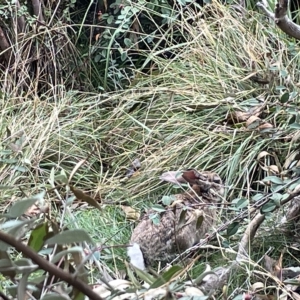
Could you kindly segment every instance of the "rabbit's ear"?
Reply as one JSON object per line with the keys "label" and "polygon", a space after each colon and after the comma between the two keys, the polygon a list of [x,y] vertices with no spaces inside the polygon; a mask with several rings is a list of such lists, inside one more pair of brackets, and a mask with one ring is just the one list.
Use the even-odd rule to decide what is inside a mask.
{"label": "rabbit's ear", "polygon": [[183,173],[179,171],[170,171],[163,173],[159,178],[164,181],[170,182],[175,184],[180,185],[181,183],[185,183],[187,182],[183,177],[182,175]]}
{"label": "rabbit's ear", "polygon": [[182,174],[182,178],[187,182],[192,185],[193,184],[195,184],[197,179],[199,179],[200,175],[197,171],[193,169],[189,169],[189,170],[183,172]]}

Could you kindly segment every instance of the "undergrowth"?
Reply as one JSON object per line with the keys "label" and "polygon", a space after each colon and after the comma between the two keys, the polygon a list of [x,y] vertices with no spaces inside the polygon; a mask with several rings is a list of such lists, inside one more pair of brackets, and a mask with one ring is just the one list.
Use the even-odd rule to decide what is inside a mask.
{"label": "undergrowth", "polygon": [[[84,228],[100,248],[88,265],[89,273],[94,283],[102,276],[108,279],[125,277],[126,248],[135,221],[129,219],[121,206],[128,206],[141,214],[165,195],[179,192],[174,187],[160,184],[159,175],[166,171],[187,168],[211,170],[218,172],[225,181],[226,191],[224,205],[215,228],[233,218],[242,209],[236,206],[237,201],[245,198],[243,210],[254,203],[253,197],[258,193],[267,194],[271,188],[263,181],[266,176],[286,177],[292,165],[286,163],[293,151],[298,151],[299,120],[298,111],[299,55],[293,51],[298,47],[276,30],[274,25],[264,22],[259,14],[249,11],[245,17],[230,8],[214,3],[192,24],[182,21],[181,25],[188,34],[184,43],[166,49],[174,54],[174,58],[167,60],[158,57],[154,49],[150,55],[155,67],[150,74],[136,73],[136,79],[128,89],[119,92],[98,94],[65,89],[57,85],[42,97],[35,93],[33,97],[17,96],[17,86],[2,91],[0,120],[1,150],[1,204],[4,212],[13,201],[47,190],[45,198],[51,215],[61,228]],[[205,268],[205,262],[217,267],[234,259],[239,242],[250,217],[239,224],[240,229],[230,237],[221,231],[214,243],[214,252],[208,248],[200,256],[199,263],[195,262],[190,271],[192,278],[197,277]],[[251,270],[278,238],[278,234],[268,237],[270,230],[281,217],[274,211],[258,237],[259,242],[250,253],[248,265]],[[227,297],[231,298],[250,288],[251,273],[245,266],[244,273],[232,277]],[[63,179],[68,178],[72,174],[70,184],[100,202],[101,210],[90,209],[86,204],[78,203]],[[261,106],[260,117],[263,123],[273,125],[265,130],[236,117],[237,112],[248,113]],[[125,173],[135,159],[139,159],[142,168],[129,179]],[[276,245],[278,257],[281,250],[290,245],[283,239],[281,244]],[[258,82],[257,78],[268,82],[263,84]]]}

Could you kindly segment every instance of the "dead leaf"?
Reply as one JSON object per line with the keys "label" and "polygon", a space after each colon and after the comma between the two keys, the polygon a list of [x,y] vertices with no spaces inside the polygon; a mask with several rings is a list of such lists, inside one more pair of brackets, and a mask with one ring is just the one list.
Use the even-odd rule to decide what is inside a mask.
{"label": "dead leaf", "polygon": [[246,121],[250,116],[249,112],[235,111],[233,111],[229,113],[227,117],[227,121],[230,121],[234,123],[241,123]]}
{"label": "dead leaf", "polygon": [[12,151],[16,153],[21,153],[22,151],[22,146],[20,143],[19,145],[15,143],[10,143],[9,146]]}
{"label": "dead leaf", "polygon": [[282,280],[282,263],[283,253],[281,253],[281,255],[277,262],[276,260],[275,260],[270,257],[271,256],[265,255],[264,258],[264,263],[266,270],[272,274],[274,276],[275,276],[281,280]]}
{"label": "dead leaf", "polygon": [[298,150],[295,151],[291,153],[290,154],[286,159],[286,160],[283,166],[283,169],[287,170],[294,167],[296,163],[300,160],[300,151]]}
{"label": "dead leaf", "polygon": [[274,266],[276,264],[276,260],[272,259],[270,256],[266,255],[264,255],[264,265],[266,270],[271,273],[273,272]]}
{"label": "dead leaf", "polygon": [[178,171],[170,171],[163,173],[159,178],[160,180],[172,183],[179,185],[181,184],[179,183],[185,183],[187,182],[183,179],[182,174],[184,172]]}
{"label": "dead leaf", "polygon": [[261,105],[249,109],[248,111],[242,111],[238,110],[234,111],[230,111],[227,116],[227,121],[229,122],[236,123],[240,123],[245,122],[252,116],[258,117],[261,113],[263,109],[263,106]]}
{"label": "dead leaf", "polygon": [[170,206],[172,208],[176,209],[176,205],[179,204],[180,206],[183,202],[183,200],[181,199],[177,199],[179,200],[174,200]]}
{"label": "dead leaf", "polygon": [[88,283],[88,278],[87,273],[85,269],[84,264],[82,264],[82,263],[84,259],[82,253],[78,252],[73,252],[72,255],[76,268],[76,269],[78,273],[78,278],[79,278],[86,283]]}
{"label": "dead leaf", "polygon": [[71,172],[70,176],[69,177],[68,182],[72,182],[71,181],[74,175],[81,166],[85,163],[87,159],[82,159],[84,160],[79,161],[75,166]]}
{"label": "dead leaf", "polygon": [[279,174],[280,172],[278,166],[274,165],[270,165],[268,168],[269,168],[269,170],[272,175],[275,174]]}
{"label": "dead leaf", "polygon": [[103,0],[105,11],[106,13],[108,6],[107,0]]}
{"label": "dead leaf", "polygon": [[137,220],[140,218],[140,213],[134,209],[132,207],[128,206],[121,205],[121,207],[125,214],[127,219],[130,220],[136,221]]}
{"label": "dead leaf", "polygon": [[204,293],[199,289],[195,287],[187,287],[185,290],[185,295],[188,296],[196,296],[200,297],[204,296]]}
{"label": "dead leaf", "polygon": [[255,129],[260,125],[262,121],[259,117],[255,116],[251,116],[251,118],[250,116],[246,123],[246,127],[249,129]]}
{"label": "dead leaf", "polygon": [[254,282],[256,283],[252,284],[251,289],[253,292],[262,291],[264,291],[266,287],[264,283],[262,282]]}
{"label": "dead leaf", "polygon": [[266,151],[263,151],[259,153],[257,157],[258,161],[259,160],[264,157],[269,156],[273,156],[273,155]]}
{"label": "dead leaf", "polygon": [[[116,279],[109,282],[108,282],[111,288],[112,286],[113,291],[116,290],[122,291],[123,292],[127,289],[131,287],[132,287],[132,283],[129,281],[121,279]],[[103,284],[96,285],[93,287],[93,291],[104,299],[105,299],[111,295],[111,292],[109,288],[106,284],[102,283]],[[123,294],[124,298],[120,298],[117,296],[110,299],[116,299],[114,300],[121,299],[135,299],[136,294],[134,293],[125,293],[127,294]]]}
{"label": "dead leaf", "polygon": [[272,129],[275,127],[271,124],[269,123],[265,123],[260,125],[259,124],[258,128],[260,131],[265,130]]}
{"label": "dead leaf", "polygon": [[103,210],[102,209],[99,203],[94,199],[82,191],[73,187],[74,186],[70,185],[70,189],[79,200],[82,200],[86,202],[92,206],[99,209],[99,210]]}

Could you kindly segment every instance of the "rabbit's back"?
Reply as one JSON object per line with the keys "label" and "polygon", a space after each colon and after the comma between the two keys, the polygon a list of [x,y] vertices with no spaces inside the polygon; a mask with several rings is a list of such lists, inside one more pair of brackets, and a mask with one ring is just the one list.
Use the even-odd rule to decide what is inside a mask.
{"label": "rabbit's back", "polygon": [[[153,211],[149,211],[142,219],[134,230],[131,237],[130,243],[135,246],[139,247],[146,265],[154,263],[156,261],[171,261],[176,256],[200,241],[209,231],[215,222],[216,216],[216,211],[215,204],[223,194],[224,190],[222,181],[218,174],[206,171],[200,172],[190,169],[178,176],[177,172],[167,172],[162,175],[161,179],[174,183],[189,183],[190,191],[180,194],[174,196],[176,200],[171,205],[166,207],[166,211],[160,214],[160,220],[158,224],[154,224],[150,216],[158,212]],[[131,254],[129,254],[132,263],[134,264]]]}
{"label": "rabbit's back", "polygon": [[156,261],[171,261],[177,254],[182,252],[191,247],[202,239],[214,223],[216,212],[215,208],[206,206],[204,209],[201,205],[190,207],[180,203],[173,207],[167,208],[167,211],[161,214],[159,224],[154,224],[150,216],[155,211],[149,211],[142,221],[138,224],[133,233],[131,239],[131,244],[138,243],[143,253],[146,264],[151,264]]}

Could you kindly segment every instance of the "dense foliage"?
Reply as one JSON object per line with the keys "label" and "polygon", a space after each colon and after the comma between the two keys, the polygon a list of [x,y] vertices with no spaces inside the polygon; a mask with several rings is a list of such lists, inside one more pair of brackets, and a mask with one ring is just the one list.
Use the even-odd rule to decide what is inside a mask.
{"label": "dense foliage", "polygon": [[[206,6],[187,1],[115,2],[103,1],[97,4],[83,2],[44,2],[40,9],[41,1],[1,3],[0,40],[1,83],[0,146],[0,191],[2,209],[0,235],[0,294],[3,299],[28,297],[34,299],[84,299],[84,294],[91,299],[166,298],[194,299],[214,294],[215,298],[244,299],[251,294],[259,298],[279,288],[285,298],[294,294],[284,276],[287,267],[297,267],[299,198],[299,56],[298,45],[257,12],[250,9],[244,12],[234,5],[225,5],[215,2]],[[157,269],[158,274],[133,270],[127,262],[126,249],[134,223],[151,206],[157,213],[152,219],[159,222],[159,214],[164,212],[161,202],[179,191],[177,187],[161,184],[159,177],[164,171],[191,168],[217,171],[225,181],[226,192],[215,225],[207,239],[190,252],[184,253],[190,259],[182,262],[179,257],[170,269]],[[235,271],[218,285],[203,288],[205,274],[222,279],[219,269]]]}

